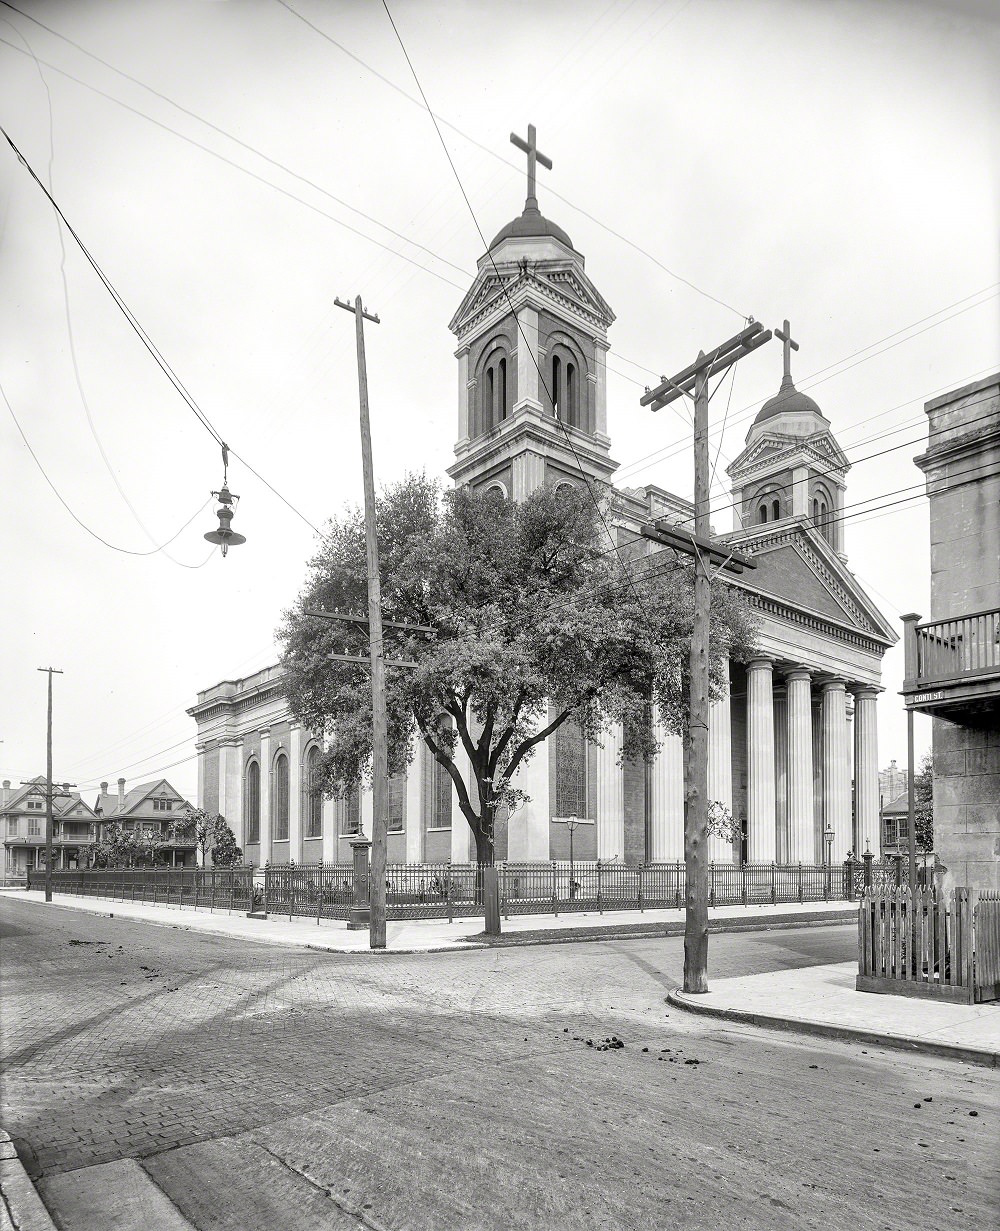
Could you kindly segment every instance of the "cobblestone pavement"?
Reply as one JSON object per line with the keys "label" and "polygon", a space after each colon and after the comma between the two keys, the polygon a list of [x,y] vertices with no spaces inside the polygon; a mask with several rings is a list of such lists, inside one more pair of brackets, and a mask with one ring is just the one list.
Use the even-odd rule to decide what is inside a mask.
{"label": "cobblestone pavement", "polygon": [[[951,1062],[729,1027],[680,1014],[663,1002],[681,974],[682,940],[640,940],[408,956],[327,954],[250,943],[0,900],[2,1119],[61,1227],[92,1231],[60,1218],[58,1196],[64,1173],[133,1158],[197,1228],[454,1227],[709,1227],[982,1228],[1000,1224],[997,1168],[1000,1085],[994,1073]],[[712,937],[711,962],[716,977],[848,960],[856,943],[852,926]]]}

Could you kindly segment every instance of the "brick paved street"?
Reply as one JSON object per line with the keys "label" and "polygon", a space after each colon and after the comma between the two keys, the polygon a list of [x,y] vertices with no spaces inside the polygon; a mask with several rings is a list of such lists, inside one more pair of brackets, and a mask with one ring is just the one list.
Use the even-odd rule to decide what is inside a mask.
{"label": "brick paved street", "polygon": [[[681,974],[681,940],[639,940],[406,956],[329,954],[251,943],[1,900],[3,1119],[60,1226],[87,1231],[103,1224],[75,1219],[95,1165],[131,1158],[143,1182],[152,1177],[190,1226],[201,1228],[591,1228],[711,1227],[984,1228],[1000,1221],[996,1174],[1000,1097],[995,1073],[951,1062],[720,1025],[681,1014],[663,1002]],[[850,959],[855,943],[853,927],[826,927],[712,938],[712,969],[717,977]],[[621,1037],[623,1049],[597,1050],[611,1036]]]}

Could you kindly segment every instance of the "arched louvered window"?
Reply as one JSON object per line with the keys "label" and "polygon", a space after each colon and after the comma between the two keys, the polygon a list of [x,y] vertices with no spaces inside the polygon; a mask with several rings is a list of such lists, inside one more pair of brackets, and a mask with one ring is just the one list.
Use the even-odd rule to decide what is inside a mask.
{"label": "arched louvered window", "polygon": [[289,836],[289,769],[287,756],[283,753],[279,753],[274,762],[273,775],[272,840],[276,842],[287,841]]}
{"label": "arched louvered window", "polygon": [[766,503],[762,503],[759,507],[758,512],[758,521],[761,525],[768,521],[768,509]]}
{"label": "arched louvered window", "polygon": [[499,359],[498,370],[498,402],[496,418],[497,423],[504,421],[508,416],[507,369],[507,359],[503,357]]}
{"label": "arched louvered window", "polygon": [[564,417],[563,412],[561,378],[561,358],[557,355],[552,358],[551,394],[554,414],[558,418]]}
{"label": "arched louvered window", "polygon": [[780,499],[774,499],[772,503],[772,520],[776,521],[780,519]]}
{"label": "arched louvered window", "polygon": [[322,836],[322,810],[323,798],[321,786],[320,755],[319,748],[314,745],[309,750],[306,760],[304,786],[305,838],[318,838]]}
{"label": "arched louvered window", "polygon": [[246,844],[255,844],[260,842],[260,766],[256,760],[252,760],[248,763],[246,771],[244,811],[246,819]]}

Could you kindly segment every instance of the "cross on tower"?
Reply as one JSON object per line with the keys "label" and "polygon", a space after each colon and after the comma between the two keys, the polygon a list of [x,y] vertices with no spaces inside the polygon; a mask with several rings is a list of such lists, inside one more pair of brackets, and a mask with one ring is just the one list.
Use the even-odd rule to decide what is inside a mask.
{"label": "cross on tower", "polygon": [[774,335],[783,341],[783,383],[791,384],[790,359],[790,351],[799,349],[799,344],[790,337],[790,322],[786,318],[783,323],[783,329],[774,329]]}
{"label": "cross on tower", "polygon": [[528,190],[525,208],[537,209],[536,188],[536,162],[551,170],[553,165],[551,160],[537,150],[535,127],[529,123],[527,142],[514,133],[510,133],[510,142],[528,155]]}

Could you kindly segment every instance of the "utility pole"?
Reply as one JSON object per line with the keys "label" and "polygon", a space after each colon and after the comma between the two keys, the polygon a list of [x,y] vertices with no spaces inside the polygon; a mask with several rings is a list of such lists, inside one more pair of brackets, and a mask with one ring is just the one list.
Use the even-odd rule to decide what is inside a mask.
{"label": "utility pole", "polygon": [[709,865],[708,860],[708,745],[711,582],[708,565],[713,555],[710,525],[710,476],[708,438],[708,380],[714,374],[725,370],[770,339],[773,334],[754,322],[718,347],[709,358],[701,350],[695,363],[642,396],[639,403],[656,411],[682,395],[694,399],[694,479],[695,529],[688,548],[675,542],[669,545],[694,556],[694,615],[689,661],[689,723],[685,747],[685,863],[686,867],[684,992],[707,993]]}
{"label": "utility pole", "polygon": [[46,797],[46,821],[45,842],[46,856],[45,879],[45,902],[52,903],[52,867],[53,809],[52,754],[53,674],[63,674],[61,670],[48,667],[36,669],[41,672],[46,672],[48,676],[47,697],[47,726]]}
{"label": "utility pole", "polygon": [[379,316],[364,311],[360,294],[353,305],[335,298],[336,305],[355,314],[359,391],[368,584],[368,616],[373,712],[373,812],[370,916],[370,949],[386,948],[386,878],[388,799],[387,724],[379,559],[363,323],[365,319],[379,325]]}

